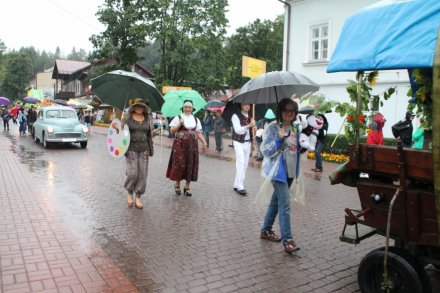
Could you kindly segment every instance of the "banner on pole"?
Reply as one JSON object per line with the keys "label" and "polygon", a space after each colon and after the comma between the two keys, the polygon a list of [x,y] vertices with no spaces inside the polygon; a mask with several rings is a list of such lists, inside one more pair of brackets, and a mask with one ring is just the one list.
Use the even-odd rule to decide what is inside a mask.
{"label": "banner on pole", "polygon": [[253,58],[246,56],[242,55],[242,76],[247,77],[253,78],[258,76],[266,72],[266,61],[261,60]]}
{"label": "banner on pole", "polygon": [[174,90],[192,90],[192,87],[175,86],[163,86],[162,89],[162,93],[165,94],[169,91]]}

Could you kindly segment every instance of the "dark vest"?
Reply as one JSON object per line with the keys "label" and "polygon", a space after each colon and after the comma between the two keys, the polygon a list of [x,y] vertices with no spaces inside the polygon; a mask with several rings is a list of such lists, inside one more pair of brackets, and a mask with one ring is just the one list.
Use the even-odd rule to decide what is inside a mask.
{"label": "dark vest", "polygon": [[[253,134],[251,130],[249,129],[250,136],[250,140],[245,140],[246,134],[240,135],[236,133],[235,132],[234,128],[232,126],[232,139],[235,141],[242,143],[253,140]],[[250,116],[247,117],[240,112],[235,114],[238,116],[240,123],[240,124],[242,127],[249,124],[251,120]]]}

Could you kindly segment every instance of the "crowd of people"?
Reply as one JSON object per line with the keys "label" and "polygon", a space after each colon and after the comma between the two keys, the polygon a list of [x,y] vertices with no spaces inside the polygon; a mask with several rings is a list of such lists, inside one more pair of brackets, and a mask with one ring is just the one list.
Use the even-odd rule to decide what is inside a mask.
{"label": "crowd of people", "polygon": [[[2,106],[0,112],[1,118],[3,122],[4,131],[10,131],[10,123],[17,124],[19,127],[19,135],[26,135],[26,133],[32,134],[33,125],[37,119],[38,109],[34,105],[30,105],[30,107],[27,107],[23,104],[18,103],[10,107]],[[77,115],[79,120],[90,129],[90,127],[94,121],[96,115],[93,114],[91,110],[77,110]]]}
{"label": "crowd of people", "polygon": [[[286,253],[291,253],[299,249],[293,239],[290,218],[290,197],[289,188],[297,175],[290,164],[292,157],[297,155],[297,136],[291,133],[293,124],[298,114],[298,105],[290,99],[284,99],[278,106],[280,125],[275,120],[269,123],[261,122],[261,127],[265,133],[261,136],[261,145],[258,155],[267,159],[263,164],[266,176],[272,182],[274,191],[263,222],[259,238],[277,242],[282,242]],[[198,180],[199,168],[199,141],[202,145],[202,153],[208,148],[210,132],[214,132],[216,143],[216,152],[223,151],[222,136],[226,131],[226,125],[221,115],[221,111],[216,111],[214,118],[208,111],[202,122],[193,113],[195,109],[191,100],[185,100],[181,109],[182,114],[175,117],[169,122],[169,128],[174,137],[172,148],[166,173],[166,177],[172,181],[175,195],[181,195],[192,196],[191,183]],[[125,155],[126,159],[126,178],[124,186],[127,191],[127,203],[128,207],[144,208],[140,198],[145,192],[148,173],[148,167],[149,157],[154,155],[152,139],[160,130],[154,128],[153,115],[148,105],[141,101],[136,101],[123,116],[122,124],[127,125],[130,132],[130,142],[128,150]],[[238,112],[232,115],[232,133],[233,145],[236,156],[236,171],[233,189],[242,196],[247,194],[244,184],[246,172],[251,152],[251,147],[254,136],[252,129],[257,125],[250,112],[251,105],[242,103]],[[277,236],[272,229],[277,214],[279,217],[281,236]],[[273,166],[278,171],[272,172]],[[181,184],[182,180],[184,184],[183,190]]]}
{"label": "crowd of people", "polygon": [[10,121],[12,120],[13,123],[19,125],[19,135],[26,135],[26,130],[31,134],[33,124],[37,119],[37,113],[36,109],[33,105],[28,109],[23,105],[17,104],[11,109],[3,105],[0,113],[3,121],[4,131],[10,131]]}

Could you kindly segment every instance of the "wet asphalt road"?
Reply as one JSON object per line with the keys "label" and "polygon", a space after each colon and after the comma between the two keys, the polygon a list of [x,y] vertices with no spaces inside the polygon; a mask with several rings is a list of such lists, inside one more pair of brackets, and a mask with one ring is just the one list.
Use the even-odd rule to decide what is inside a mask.
{"label": "wet asphalt road", "polygon": [[[92,132],[87,149],[82,149],[76,144],[61,145],[45,150],[41,144],[36,144],[30,136],[20,137],[13,127],[8,137],[13,143],[12,150],[32,173],[35,179],[31,184],[37,185],[63,217],[85,250],[93,243],[98,243],[136,286],[143,292],[161,291],[178,292],[234,291],[247,292],[302,292],[359,291],[356,280],[357,266],[364,255],[373,249],[384,245],[383,237],[374,236],[356,247],[339,242],[338,238],[343,225],[343,209],[360,205],[354,190],[343,186],[330,186],[326,178],[319,182],[306,177],[308,195],[306,206],[293,205],[293,226],[296,241],[302,248],[295,256],[289,256],[282,252],[282,245],[258,240],[259,229],[265,210],[254,204],[252,195],[256,193],[261,182],[258,169],[248,168],[246,187],[251,196],[241,197],[231,191],[235,168],[234,163],[200,156],[199,182],[192,184],[193,197],[175,196],[172,183],[164,177],[169,156],[169,149],[156,146],[155,155],[151,160],[146,193],[143,197],[144,210],[131,209],[126,207],[126,193],[123,187],[125,168],[124,161],[111,158],[106,149],[106,136]],[[433,278],[434,288],[439,288],[439,273],[431,267],[430,274]],[[276,222],[275,230],[279,230]]]}

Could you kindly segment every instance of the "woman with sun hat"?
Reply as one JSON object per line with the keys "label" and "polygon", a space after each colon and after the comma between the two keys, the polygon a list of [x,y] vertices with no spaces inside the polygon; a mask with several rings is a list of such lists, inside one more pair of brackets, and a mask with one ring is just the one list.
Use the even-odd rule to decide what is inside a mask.
{"label": "woman with sun hat", "polygon": [[154,155],[153,140],[152,142],[153,132],[151,110],[145,103],[140,100],[138,100],[129,107],[128,111],[124,116],[122,120],[122,128],[126,125],[128,126],[130,133],[130,141],[128,149],[125,155],[126,157],[126,179],[124,185],[125,188],[128,192],[127,199],[127,203],[130,208],[135,204],[135,208],[142,209],[143,205],[141,201],[141,195],[145,193],[148,170],[149,157]]}

